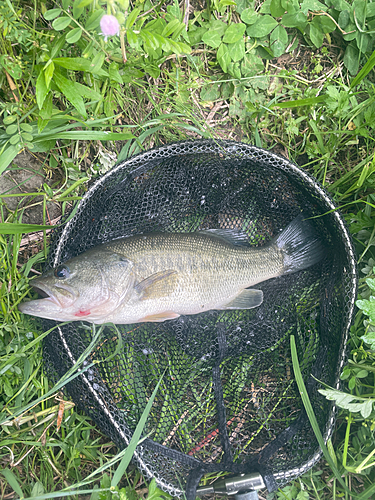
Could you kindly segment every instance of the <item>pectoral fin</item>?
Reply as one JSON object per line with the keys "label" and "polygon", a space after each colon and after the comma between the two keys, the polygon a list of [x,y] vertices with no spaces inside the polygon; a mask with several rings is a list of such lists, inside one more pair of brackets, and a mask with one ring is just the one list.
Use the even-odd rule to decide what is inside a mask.
{"label": "pectoral fin", "polygon": [[261,305],[263,301],[263,294],[262,290],[252,289],[244,289],[232,300],[226,304],[223,305],[219,308],[224,310],[231,309],[249,309],[257,307]]}
{"label": "pectoral fin", "polygon": [[178,276],[177,271],[173,270],[166,270],[164,271],[158,272],[146,278],[136,285],[135,289],[136,293],[140,295],[140,300],[143,300],[151,298],[158,298],[167,296],[171,294],[175,289],[177,285],[178,281]]}

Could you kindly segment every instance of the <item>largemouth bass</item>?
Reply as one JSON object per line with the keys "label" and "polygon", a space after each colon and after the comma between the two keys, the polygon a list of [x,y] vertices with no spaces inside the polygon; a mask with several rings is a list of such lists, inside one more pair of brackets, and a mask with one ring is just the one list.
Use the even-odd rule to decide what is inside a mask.
{"label": "largemouth bass", "polygon": [[44,298],[23,303],[19,308],[22,313],[59,321],[84,320],[97,324],[112,322],[116,324],[128,324],[140,322],[158,322],[212,310],[248,309],[259,306],[263,300],[262,290],[248,288],[260,282],[304,269],[318,262],[324,255],[324,247],[308,221],[299,216],[282,232],[268,244],[259,248],[246,245],[247,236],[237,230],[211,230],[192,233],[153,233],[123,238],[96,247],[72,259],[34,280],[32,285]]}

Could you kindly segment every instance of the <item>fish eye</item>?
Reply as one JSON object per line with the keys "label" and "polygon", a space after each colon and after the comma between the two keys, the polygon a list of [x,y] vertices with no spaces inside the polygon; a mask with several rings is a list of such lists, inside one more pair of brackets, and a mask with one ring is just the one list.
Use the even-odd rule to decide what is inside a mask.
{"label": "fish eye", "polygon": [[64,265],[59,265],[54,271],[54,276],[59,279],[64,279],[68,277],[70,273],[69,269],[68,267]]}

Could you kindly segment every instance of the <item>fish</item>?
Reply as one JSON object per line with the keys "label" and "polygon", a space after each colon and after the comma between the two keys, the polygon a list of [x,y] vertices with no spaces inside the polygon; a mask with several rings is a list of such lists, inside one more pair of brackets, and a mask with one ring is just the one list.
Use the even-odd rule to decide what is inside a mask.
{"label": "fish", "polygon": [[25,314],[58,321],[74,321],[83,320],[96,324],[110,323],[119,324],[130,324],[144,322],[161,322],[177,318],[181,315],[192,315],[214,310],[252,309],[263,303],[263,291],[252,287],[264,281],[308,268],[321,260],[326,252],[325,246],[310,222],[301,214],[267,244],[261,247],[250,246],[245,233],[235,229],[215,229],[186,233],[150,233],[121,238],[95,247],[71,259],[33,280],[32,286],[43,298],[22,303],[18,309]]}

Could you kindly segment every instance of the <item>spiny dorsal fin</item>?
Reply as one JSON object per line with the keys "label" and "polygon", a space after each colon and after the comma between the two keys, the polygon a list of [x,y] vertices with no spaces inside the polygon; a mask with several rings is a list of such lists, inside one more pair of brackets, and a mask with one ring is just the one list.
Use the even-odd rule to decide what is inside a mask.
{"label": "spiny dorsal fin", "polygon": [[248,245],[249,242],[248,235],[242,231],[238,229],[209,229],[207,230],[199,231],[199,234],[204,234],[218,238],[224,241],[233,245]]}

